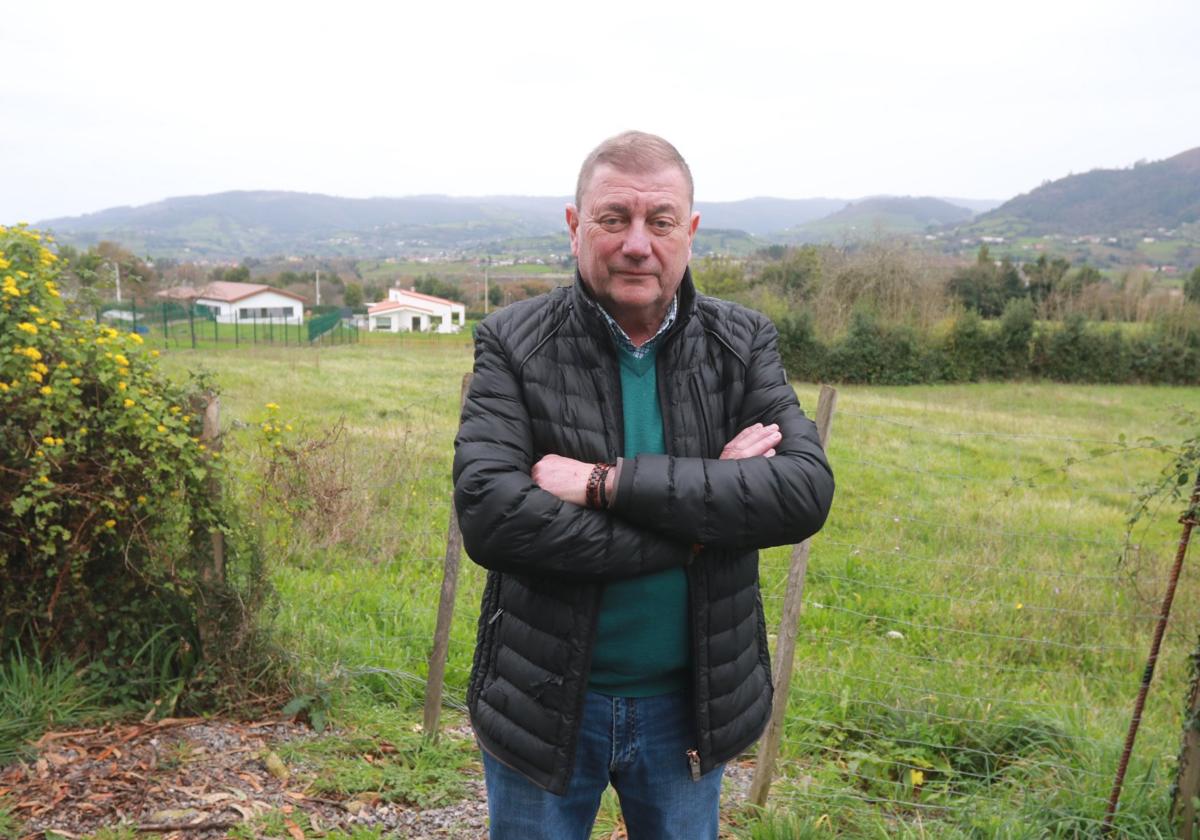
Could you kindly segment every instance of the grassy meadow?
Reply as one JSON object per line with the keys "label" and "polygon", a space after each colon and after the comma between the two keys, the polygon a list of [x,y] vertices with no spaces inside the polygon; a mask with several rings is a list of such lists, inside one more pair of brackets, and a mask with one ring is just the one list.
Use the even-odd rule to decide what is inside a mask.
{"label": "grassy meadow", "polygon": [[[1155,478],[1167,459],[1141,439],[1179,440],[1173,409],[1196,401],[1195,391],[1150,387],[1091,387],[1032,383],[898,388],[841,387],[828,450],[839,487],[828,526],[813,541],[780,769],[766,814],[729,808],[727,836],[766,838],[801,837],[1097,837],[1179,531],[1174,506],[1156,508],[1125,547],[1125,524],[1137,487]],[[276,554],[274,629],[309,691],[337,723],[411,730],[418,721],[437,605],[450,499],[450,465],[462,377],[471,367],[471,342],[465,337],[372,336],[360,343],[322,348],[219,346],[194,351],[165,346],[162,362],[177,374],[208,368],[221,388],[227,456],[244,471],[245,509],[262,524]],[[1116,822],[1123,837],[1170,837],[1166,820],[1190,653],[1196,642],[1199,595],[1194,557],[1184,574]],[[463,565],[448,664],[448,702],[461,709],[484,574],[468,561]],[[778,547],[762,554],[763,599],[772,633],[781,609],[789,551]],[[281,466],[261,432],[263,422],[280,427],[283,447],[296,455]],[[801,405],[813,414],[818,388],[799,383]],[[596,836],[611,835],[616,811],[606,804]],[[275,458],[276,492],[263,494],[260,478]],[[462,714],[450,708],[443,721],[460,726]],[[447,761],[471,761],[460,748]]]}

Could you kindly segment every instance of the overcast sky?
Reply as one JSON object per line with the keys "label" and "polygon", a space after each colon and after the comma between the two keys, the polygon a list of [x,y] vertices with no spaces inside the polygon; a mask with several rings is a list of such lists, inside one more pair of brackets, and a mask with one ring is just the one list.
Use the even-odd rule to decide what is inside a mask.
{"label": "overcast sky", "polygon": [[175,196],[239,189],[285,189],[358,197],[426,194],[570,194],[579,162],[599,140],[628,127],[661,133],[677,145],[692,165],[699,200],[731,200],[755,196],[851,198],[874,194],[1007,198],[1069,173],[1160,159],[1200,145],[1200,3],[1195,0],[1014,0],[990,4],[946,0],[806,2],[411,3],[209,1],[194,3],[57,0],[5,4],[0,22],[0,223],[70,215]]}

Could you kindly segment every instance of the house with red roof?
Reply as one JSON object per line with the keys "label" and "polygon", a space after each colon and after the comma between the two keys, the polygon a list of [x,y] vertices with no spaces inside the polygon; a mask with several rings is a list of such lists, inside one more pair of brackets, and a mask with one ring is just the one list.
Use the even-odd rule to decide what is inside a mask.
{"label": "house with red roof", "polygon": [[261,284],[221,281],[210,283],[195,296],[195,304],[212,310],[218,323],[271,323],[302,324],[305,299],[301,296]]}
{"label": "house with red roof", "polygon": [[387,300],[372,304],[368,307],[367,326],[369,331],[457,333],[465,323],[465,306],[461,303],[411,290],[393,288],[389,290]]}

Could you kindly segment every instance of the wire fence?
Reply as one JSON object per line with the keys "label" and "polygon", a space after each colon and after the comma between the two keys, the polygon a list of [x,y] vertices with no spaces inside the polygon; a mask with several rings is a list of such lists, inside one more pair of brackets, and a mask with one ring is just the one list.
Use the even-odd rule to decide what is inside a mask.
{"label": "wire fence", "polygon": [[[860,389],[842,395],[828,449],[839,486],[829,523],[812,542],[769,807],[813,818],[832,829],[874,824],[895,837],[918,828],[932,836],[1088,836],[1099,833],[1175,546],[1178,511],[1159,510],[1127,536],[1126,518],[1137,491],[1163,467],[1162,453],[1137,443],[1131,415],[1110,416],[1077,389],[1072,406],[963,398],[943,403],[935,389],[908,394]],[[423,701],[436,628],[450,533],[449,440],[458,416],[459,382],[442,376],[408,399],[397,414],[350,431],[369,440],[371,454],[354,468],[367,512],[387,511],[387,526],[364,526],[377,562],[295,569],[289,584],[318,605],[281,616],[302,665],[329,679],[345,678],[380,697]],[[1200,627],[1200,584],[1185,570],[1155,688],[1150,695],[1115,824],[1123,836],[1162,836],[1181,731],[1180,706],[1188,681],[1188,656]],[[436,707],[463,710],[484,574],[464,558],[451,613],[442,617],[445,687]],[[791,551],[786,547],[763,551],[760,568],[762,597],[773,646],[784,603]],[[802,403],[811,410],[816,401],[802,389]],[[458,368],[470,366],[465,347]]]}
{"label": "wire fence", "polygon": [[162,301],[148,304],[135,301],[97,303],[94,314],[95,320],[137,333],[163,347],[199,349],[223,345],[235,347],[264,345],[285,347],[355,343],[359,340],[359,330],[349,309],[330,306],[305,310],[299,307],[285,311],[268,308],[243,309],[235,306],[225,313],[216,308],[187,301]]}

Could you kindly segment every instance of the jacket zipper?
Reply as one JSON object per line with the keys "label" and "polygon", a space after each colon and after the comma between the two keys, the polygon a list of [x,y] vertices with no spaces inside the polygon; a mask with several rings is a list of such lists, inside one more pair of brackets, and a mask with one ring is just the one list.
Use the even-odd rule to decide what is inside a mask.
{"label": "jacket zipper", "polygon": [[698,456],[702,458],[708,458],[712,439],[706,414],[704,408],[703,397],[697,377],[693,377],[690,381],[694,397],[696,401],[695,410],[698,417],[702,436],[699,449]]}
{"label": "jacket zipper", "polygon": [[692,781],[700,781],[701,775],[700,769],[701,763],[699,754],[697,749],[689,749],[686,753],[689,765]]}

